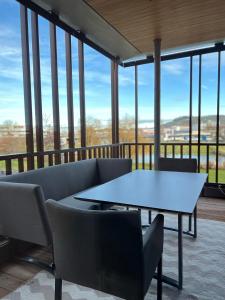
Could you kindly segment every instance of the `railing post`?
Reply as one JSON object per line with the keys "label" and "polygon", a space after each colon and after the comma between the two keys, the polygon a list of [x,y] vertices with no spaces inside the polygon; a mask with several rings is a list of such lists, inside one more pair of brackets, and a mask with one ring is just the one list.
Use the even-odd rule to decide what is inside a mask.
{"label": "railing post", "polygon": [[[74,118],[73,97],[73,90],[72,69],[72,63],[71,42],[71,36],[69,33],[65,32],[65,37],[66,57],[66,69],[67,89],[67,104],[68,124],[68,140],[69,148],[74,148],[75,146],[74,122]],[[74,161],[74,153],[70,151],[69,155],[69,159],[70,161]]]}
{"label": "railing post", "polygon": [[189,158],[193,157],[192,156],[192,109],[193,103],[192,105],[193,83],[193,58],[191,55],[190,60],[190,91],[189,108]]}
{"label": "railing post", "polygon": [[218,67],[217,84],[217,110],[216,127],[216,183],[218,183],[219,176],[218,172],[219,174],[219,134],[220,112],[220,89],[221,71],[221,53],[219,50],[218,55]]}
{"label": "railing post", "polygon": [[139,162],[137,161],[139,160],[138,153],[138,66],[135,66],[135,159],[136,169],[138,169]]}
{"label": "railing post", "polygon": [[[85,102],[85,88],[84,69],[84,51],[83,42],[79,40],[78,41],[78,48],[79,68],[79,84],[80,104],[80,129],[81,147],[86,147],[86,121]],[[82,150],[82,159],[85,159],[86,157],[85,151],[84,153]]]}
{"label": "railing post", "polygon": [[200,54],[199,59],[199,74],[198,91],[198,172],[200,172],[200,154],[201,132],[201,94],[202,96],[201,92],[202,74],[202,57]]}
{"label": "railing post", "polygon": [[[28,153],[32,153],[34,152],[33,129],[32,112],[31,85],[30,66],[29,45],[28,28],[27,9],[24,5],[20,5],[20,10],[21,32],[22,55],[23,72],[23,76],[24,98],[25,121],[26,135],[26,149]],[[30,170],[34,168],[34,161],[33,156],[29,156],[27,163],[28,170]]]}
{"label": "railing post", "polygon": [[[115,61],[111,61],[111,97],[112,125],[112,144],[118,144],[119,142],[119,117],[118,98],[118,65]],[[114,147],[112,148],[113,152],[113,157],[118,157],[118,147]]]}
{"label": "railing post", "polygon": [[[58,83],[58,75],[57,56],[56,35],[56,25],[50,22],[50,38],[51,58],[51,67],[52,87],[52,97],[53,117],[54,137],[54,149],[56,150],[60,150],[61,145],[60,140],[60,125],[59,104]],[[55,164],[59,164],[61,160],[60,154],[56,154],[55,157]]]}
{"label": "railing post", "polygon": [[160,156],[160,93],[161,85],[160,80],[161,78],[160,71],[161,65],[160,67],[161,61],[161,40],[159,39],[155,39],[154,42],[154,94],[154,160],[155,170],[158,170],[158,164]]}
{"label": "railing post", "polygon": [[[32,11],[31,15],[32,27],[32,37],[33,67],[34,87],[35,109],[36,132],[36,138],[37,152],[42,153],[44,152],[43,131],[42,107],[42,105],[41,84],[40,63],[40,58],[39,39],[38,16],[35,12]],[[43,155],[38,155],[37,158],[37,165],[40,169],[40,167],[44,167],[44,159]]]}

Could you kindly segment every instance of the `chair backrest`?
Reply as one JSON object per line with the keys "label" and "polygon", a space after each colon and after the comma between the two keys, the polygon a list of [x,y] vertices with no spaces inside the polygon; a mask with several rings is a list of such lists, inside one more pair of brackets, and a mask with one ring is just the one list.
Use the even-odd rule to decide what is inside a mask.
{"label": "chair backrest", "polygon": [[132,159],[124,159],[116,158],[106,159],[102,158],[104,159],[97,159],[97,165],[100,182],[101,184],[114,179],[116,178],[132,171]]}
{"label": "chair backrest", "polygon": [[143,295],[143,247],[140,212],[136,211],[100,211],[80,210],[67,207],[53,200],[48,200],[46,203],[53,235],[53,243],[56,271],[56,278],[64,279],[72,282],[78,284],[98,290],[123,298],[130,299],[140,299]]}
{"label": "chair backrest", "polygon": [[159,170],[162,171],[167,171],[186,172],[190,172],[194,173],[197,172],[197,160],[195,159],[189,159],[171,158],[160,158],[159,161]]}

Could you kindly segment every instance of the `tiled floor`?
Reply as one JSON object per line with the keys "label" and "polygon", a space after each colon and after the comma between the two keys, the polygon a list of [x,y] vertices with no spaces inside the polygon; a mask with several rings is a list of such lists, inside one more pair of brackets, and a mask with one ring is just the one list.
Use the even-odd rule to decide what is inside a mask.
{"label": "tiled floor", "polygon": [[[1,265],[0,268],[0,298],[4,297],[5,295],[14,290],[24,283],[25,282],[30,279],[41,270],[40,268],[33,265],[22,262],[18,260],[13,260],[15,261],[10,261]],[[51,255],[49,250],[41,247],[35,247],[28,251],[27,251],[26,255],[28,255],[39,258],[40,259],[49,263],[51,262]]]}
{"label": "tiled floor", "polygon": [[[40,268],[24,263],[14,260],[16,261],[11,261],[0,266],[0,298],[4,297],[5,295],[14,290],[25,282],[33,277],[37,273],[40,271]],[[221,199],[200,198],[198,205],[198,217],[201,218],[208,219],[225,222],[225,200]],[[44,249],[40,247],[37,247],[30,250],[27,254],[32,256],[37,257],[47,262],[51,262],[51,255],[49,250]]]}

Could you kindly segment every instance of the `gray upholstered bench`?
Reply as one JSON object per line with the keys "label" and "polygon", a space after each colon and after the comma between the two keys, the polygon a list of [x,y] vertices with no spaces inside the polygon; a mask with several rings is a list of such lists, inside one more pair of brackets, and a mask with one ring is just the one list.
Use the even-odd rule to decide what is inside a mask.
{"label": "gray upholstered bench", "polygon": [[11,238],[29,242],[40,245],[47,246],[52,244],[52,237],[45,205],[46,199],[53,199],[61,202],[65,205],[72,207],[84,209],[101,209],[100,205],[93,203],[76,200],[73,196],[74,194],[99,184],[106,182],[131,171],[132,160],[128,159],[93,159],[59,165],[11,175],[0,178],[0,235],[6,236]]}

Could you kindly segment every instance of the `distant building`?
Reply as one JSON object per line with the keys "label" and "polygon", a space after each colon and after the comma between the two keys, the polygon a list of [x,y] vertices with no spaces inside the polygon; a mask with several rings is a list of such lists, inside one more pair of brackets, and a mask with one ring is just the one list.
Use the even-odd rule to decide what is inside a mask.
{"label": "distant building", "polygon": [[25,127],[24,125],[0,125],[0,137],[22,137],[24,136],[26,132]]}
{"label": "distant building", "polygon": [[[171,141],[180,141],[185,142],[189,141],[189,127],[185,126],[176,126],[169,128],[165,128],[163,132],[162,133],[163,136],[163,140],[168,142]],[[212,141],[212,135],[210,132],[202,131],[200,137],[201,141],[206,142]],[[197,141],[198,139],[198,132],[199,131],[195,130],[193,131],[192,132],[192,141]]]}

